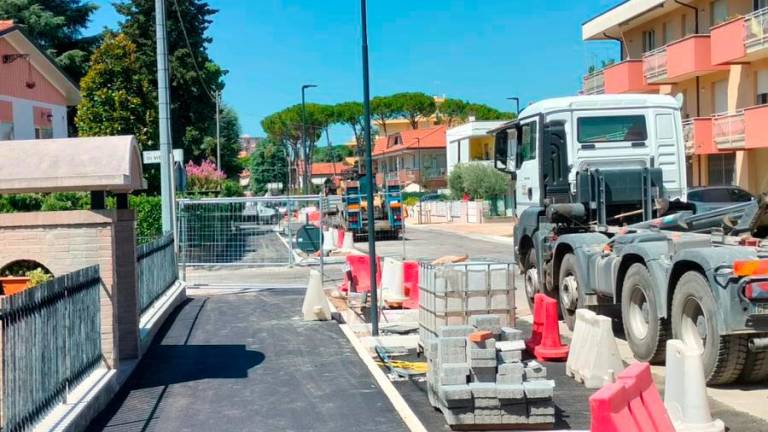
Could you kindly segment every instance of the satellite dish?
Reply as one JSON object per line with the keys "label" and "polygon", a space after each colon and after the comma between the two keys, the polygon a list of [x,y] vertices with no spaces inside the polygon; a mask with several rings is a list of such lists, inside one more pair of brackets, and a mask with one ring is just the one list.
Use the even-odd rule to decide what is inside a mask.
{"label": "satellite dish", "polygon": [[677,102],[680,109],[682,109],[684,105],[684,94],[680,92],[681,93],[677,93],[674,97],[675,101]]}

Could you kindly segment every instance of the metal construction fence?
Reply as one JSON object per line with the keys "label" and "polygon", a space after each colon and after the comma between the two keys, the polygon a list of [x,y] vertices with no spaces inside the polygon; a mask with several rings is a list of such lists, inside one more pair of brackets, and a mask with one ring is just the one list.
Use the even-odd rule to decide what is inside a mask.
{"label": "metal construction fence", "polygon": [[188,267],[261,266],[282,266],[295,264],[309,254],[302,247],[302,242],[312,241],[326,225],[329,215],[336,212],[336,205],[330,205],[327,198],[319,196],[277,196],[271,197],[218,198],[188,200],[178,200],[178,224],[179,262],[184,272]]}
{"label": "metal construction fence", "polygon": [[92,266],[54,279],[14,295],[0,297],[0,323],[2,334],[2,381],[0,385],[2,396],[2,407],[0,411],[0,430],[9,432],[30,430],[39,419],[56,404],[65,399],[70,389],[101,363],[102,358],[100,324],[100,300],[101,282],[98,266]]}
{"label": "metal construction fence", "polygon": [[137,268],[140,309],[142,313],[159,297],[178,280],[179,276],[173,235],[169,233],[160,238],[148,243],[137,246]]}

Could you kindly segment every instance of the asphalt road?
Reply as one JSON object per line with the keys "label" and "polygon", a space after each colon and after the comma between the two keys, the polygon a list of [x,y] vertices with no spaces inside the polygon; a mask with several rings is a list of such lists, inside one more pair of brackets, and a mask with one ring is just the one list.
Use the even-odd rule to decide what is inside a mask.
{"label": "asphalt road", "polygon": [[126,385],[125,389],[91,425],[89,431],[131,432],[146,431],[174,432],[187,431],[345,431],[358,430],[395,432],[408,430],[335,322],[303,322],[299,315],[304,292],[298,289],[275,289],[262,291],[195,297],[177,310]]}

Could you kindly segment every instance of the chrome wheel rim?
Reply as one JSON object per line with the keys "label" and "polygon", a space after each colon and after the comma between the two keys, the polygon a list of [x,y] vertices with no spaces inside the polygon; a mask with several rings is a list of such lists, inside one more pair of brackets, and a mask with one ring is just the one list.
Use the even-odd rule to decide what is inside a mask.
{"label": "chrome wheel rim", "polygon": [[528,298],[532,299],[538,291],[538,275],[537,271],[535,267],[531,267],[526,271],[525,276],[525,290]]}
{"label": "chrome wheel rim", "polygon": [[648,334],[650,323],[650,310],[648,301],[644,291],[639,286],[635,286],[630,297],[630,302],[628,316],[629,325],[631,332],[639,338],[644,339]]}
{"label": "chrome wheel rim", "polygon": [[707,318],[699,301],[696,298],[690,297],[685,300],[682,308],[681,325],[681,340],[688,345],[695,347],[702,352],[707,342]]}
{"label": "chrome wheel rim", "polygon": [[562,280],[560,288],[560,298],[561,302],[568,311],[572,311],[576,310],[578,302],[578,283],[576,278],[573,274],[569,274]]}

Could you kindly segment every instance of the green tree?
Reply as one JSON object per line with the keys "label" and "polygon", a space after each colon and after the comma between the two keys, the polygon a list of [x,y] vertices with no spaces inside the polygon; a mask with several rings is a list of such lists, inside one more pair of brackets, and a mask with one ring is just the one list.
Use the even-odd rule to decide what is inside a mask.
{"label": "green tree", "polygon": [[1,0],[0,5],[0,20],[12,20],[16,23],[25,26],[25,33],[53,58],[75,81],[79,81],[84,75],[87,69],[90,56],[98,43],[100,37],[84,37],[82,32],[87,26],[91,16],[98,7],[94,2],[79,0]]}
{"label": "green tree", "polygon": [[468,102],[458,99],[447,98],[438,106],[438,115],[441,121],[446,124],[450,129],[455,123],[466,120]]}
{"label": "green tree", "polygon": [[89,70],[80,85],[82,98],[76,118],[76,123],[81,136],[135,135],[142,149],[153,148],[153,133],[156,128],[155,107],[150,84],[140,69],[134,44],[123,35],[108,35],[101,46],[94,52]]}
{"label": "green tree", "polygon": [[[222,77],[226,73],[210,59],[207,49],[212,40],[206,33],[212,22],[211,18],[216,12],[205,0],[174,0],[167,2],[167,28],[170,74],[171,124],[174,147],[184,147],[186,157],[199,163],[207,157],[204,138],[211,135],[212,125],[215,120],[214,91],[223,89]],[[154,0],[119,0],[114,7],[125,19],[121,24],[121,31],[137,46],[137,64],[153,90],[152,99],[156,99],[156,50]]]}
{"label": "green tree", "polygon": [[405,92],[395,94],[390,97],[391,105],[394,110],[394,115],[400,117],[408,119],[412,129],[417,129],[419,119],[431,117],[436,111],[436,105],[433,97],[421,92]]}
{"label": "green tree", "polygon": [[[221,169],[230,178],[237,178],[238,174],[245,168],[238,160],[238,156],[240,149],[239,138],[241,134],[241,127],[237,113],[230,106],[224,106],[220,116],[220,151],[222,160],[219,165]],[[206,158],[210,158],[215,159],[217,152],[216,146],[215,123],[209,133],[209,135],[204,138],[199,152]]]}
{"label": "green tree", "polygon": [[383,134],[387,136],[387,121],[397,117],[398,110],[394,103],[394,101],[391,96],[378,96],[371,99],[370,107],[372,116],[381,127]]}
{"label": "green tree", "polygon": [[288,186],[288,168],[285,147],[267,138],[256,149],[251,158],[251,190],[258,195],[264,194],[268,183],[281,182],[286,189]]}
{"label": "green tree", "polygon": [[343,145],[338,145],[334,146],[329,146],[315,147],[312,158],[313,162],[342,162],[344,159],[353,155],[353,151],[349,146]]}
{"label": "green tree", "polygon": [[357,148],[362,148],[363,144],[364,123],[363,112],[363,107],[361,103],[357,102],[345,102],[332,106],[333,118],[333,122],[349,126],[353,131],[357,146]]}
{"label": "green tree", "polygon": [[449,176],[449,187],[453,195],[457,198],[466,194],[475,199],[481,199],[494,200],[504,196],[508,187],[508,176],[488,165],[481,163],[471,162],[456,165]]}
{"label": "green tree", "polygon": [[501,111],[484,104],[474,103],[469,103],[466,107],[466,113],[467,117],[472,116],[477,120],[511,120],[517,117],[514,113],[504,112]]}

